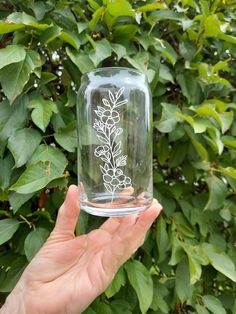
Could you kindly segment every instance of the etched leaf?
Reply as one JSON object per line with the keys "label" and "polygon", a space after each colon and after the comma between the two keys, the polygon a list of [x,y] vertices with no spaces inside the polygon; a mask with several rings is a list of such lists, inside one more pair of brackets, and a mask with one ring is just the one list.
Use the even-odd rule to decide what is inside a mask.
{"label": "etched leaf", "polygon": [[109,144],[108,140],[102,136],[98,135],[97,136],[98,138],[102,143]]}
{"label": "etched leaf", "polygon": [[101,160],[107,163],[109,163],[109,159],[105,157],[101,157]]}
{"label": "etched leaf", "polygon": [[113,193],[113,191],[110,185],[106,183],[104,183],[104,185],[108,192]]}
{"label": "etched leaf", "polygon": [[115,98],[111,91],[109,89],[109,97],[112,103],[114,104],[115,102]]}
{"label": "etched leaf", "polygon": [[113,126],[110,131],[110,134],[113,134],[116,129],[116,126]]}
{"label": "etched leaf", "polygon": [[103,98],[102,101],[105,106],[110,107],[111,107],[109,101],[107,99]]}
{"label": "etched leaf", "polygon": [[116,102],[115,108],[116,108],[128,103],[128,102],[127,98],[126,100],[121,101],[117,103]]}
{"label": "etched leaf", "polygon": [[124,91],[124,87],[121,87],[116,94],[116,100],[118,100],[123,93]]}
{"label": "etched leaf", "polygon": [[118,128],[115,132],[115,136],[117,136],[121,134],[122,134],[123,130],[122,128]]}
{"label": "etched leaf", "polygon": [[[100,167],[102,174],[106,174],[106,171],[104,166],[103,168],[100,164]],[[107,165],[107,164],[106,163],[106,165]]]}
{"label": "etched leaf", "polygon": [[121,154],[121,150],[118,150],[117,152],[112,155],[115,157]]}
{"label": "etched leaf", "polygon": [[116,167],[119,167],[127,165],[126,164],[127,155],[123,156],[120,156],[116,161]]}
{"label": "etched leaf", "polygon": [[121,147],[121,141],[120,141],[115,145],[113,153],[116,154],[118,150],[119,151]]}

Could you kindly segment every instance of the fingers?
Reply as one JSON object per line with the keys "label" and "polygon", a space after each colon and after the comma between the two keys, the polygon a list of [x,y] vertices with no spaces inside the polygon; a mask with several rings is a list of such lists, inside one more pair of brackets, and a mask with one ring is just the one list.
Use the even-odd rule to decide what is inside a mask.
{"label": "fingers", "polygon": [[[154,200],[151,206],[144,212],[139,215],[128,216],[121,220],[119,226],[112,222],[111,229],[114,228],[113,236],[111,241],[111,245],[109,249],[103,257],[103,262],[104,268],[108,271],[116,271],[117,267],[118,267],[126,261],[138,247],[142,245],[146,234],[153,222],[160,213],[162,209],[161,205],[155,200]],[[105,227],[109,229],[109,225]]]}
{"label": "fingers", "polygon": [[137,248],[143,244],[146,234],[149,229],[156,218],[158,217],[162,210],[162,206],[160,205],[156,199],[154,199],[150,207],[144,212],[139,215],[134,227],[132,231],[134,235],[137,235],[131,245],[130,250],[132,250],[132,252],[137,249]]}
{"label": "fingers", "polygon": [[64,202],[59,209],[56,224],[54,230],[55,232],[63,234],[67,234],[72,235],[74,236],[74,232],[80,211],[78,206],[78,202],[79,196],[78,187],[74,185],[71,185],[68,190],[65,201]]}
{"label": "fingers", "polygon": [[136,219],[137,219],[137,215],[131,215],[133,216],[117,217],[112,217],[108,219],[101,225],[99,229],[107,232],[111,235],[113,235],[119,227],[121,224],[125,226],[131,222],[132,224],[135,223]]}

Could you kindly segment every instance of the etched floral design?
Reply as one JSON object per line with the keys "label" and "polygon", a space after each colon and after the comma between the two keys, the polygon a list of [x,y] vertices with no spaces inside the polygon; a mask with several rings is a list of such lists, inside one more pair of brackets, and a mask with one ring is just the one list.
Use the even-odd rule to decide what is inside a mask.
{"label": "etched floral design", "polygon": [[123,128],[117,127],[120,120],[120,116],[119,112],[115,109],[123,105],[127,104],[128,100],[126,99],[121,100],[121,95],[122,97],[124,91],[124,87],[123,87],[113,94],[111,91],[108,91],[109,97],[108,99],[104,98],[102,100],[104,107],[98,105],[95,112],[98,118],[94,120],[93,128],[96,129],[98,138],[103,145],[100,145],[95,149],[94,154],[95,156],[100,158],[104,163],[100,167],[103,177],[104,186],[108,192],[112,193],[112,200],[115,191],[121,189],[125,188],[132,185],[130,177],[126,176],[120,168],[125,166],[127,157],[126,155],[121,155],[122,152],[121,147],[121,141],[117,141],[117,137],[123,132]]}

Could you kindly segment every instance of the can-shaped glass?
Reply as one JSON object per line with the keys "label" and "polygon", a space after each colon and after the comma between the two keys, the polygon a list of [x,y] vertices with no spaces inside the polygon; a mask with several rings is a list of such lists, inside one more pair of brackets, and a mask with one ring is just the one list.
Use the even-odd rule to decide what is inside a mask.
{"label": "can-shaped glass", "polygon": [[151,96],[147,81],[146,76],[135,69],[118,67],[110,67],[97,69],[82,76],[77,101],[78,161],[79,204],[82,209],[89,213],[100,216],[122,216],[142,212],[150,206],[153,197],[152,188],[152,107]]}

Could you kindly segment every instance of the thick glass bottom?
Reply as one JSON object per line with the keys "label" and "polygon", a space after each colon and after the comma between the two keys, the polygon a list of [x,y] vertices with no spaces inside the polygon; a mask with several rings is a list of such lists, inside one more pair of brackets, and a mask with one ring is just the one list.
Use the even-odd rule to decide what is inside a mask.
{"label": "thick glass bottom", "polygon": [[125,216],[139,213],[144,211],[149,208],[152,202],[152,198],[140,197],[141,196],[136,197],[128,195],[123,195],[118,197],[114,196],[111,201],[111,195],[96,195],[89,199],[91,200],[81,198],[79,204],[81,209],[93,215],[105,217],[114,217]]}

